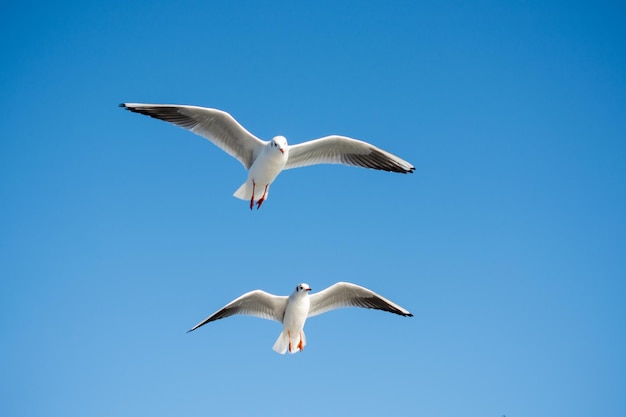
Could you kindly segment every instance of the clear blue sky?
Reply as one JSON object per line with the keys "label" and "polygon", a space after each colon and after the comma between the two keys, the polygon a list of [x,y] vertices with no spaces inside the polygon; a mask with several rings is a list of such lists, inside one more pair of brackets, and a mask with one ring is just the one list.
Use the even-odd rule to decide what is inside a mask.
{"label": "clear blue sky", "polygon": [[[61,416],[381,416],[622,416],[626,414],[626,89],[626,9],[621,2],[417,2],[191,2],[8,2],[0,15],[0,333],[0,416]],[[283,134],[293,143],[337,133],[369,141],[414,163],[416,173],[403,175],[337,166],[318,166],[283,172],[274,184],[268,202],[257,212],[231,196],[247,176],[240,164],[207,141],[181,129],[116,107],[123,101],[190,104],[224,109],[260,138]],[[350,281],[369,287],[412,311],[413,319],[370,310],[346,309],[313,318],[307,323],[308,349],[286,357],[271,351],[281,325],[255,318],[237,317],[212,323],[188,335],[187,329],[242,293],[257,288],[286,295],[301,281],[319,290],[337,281]]]}

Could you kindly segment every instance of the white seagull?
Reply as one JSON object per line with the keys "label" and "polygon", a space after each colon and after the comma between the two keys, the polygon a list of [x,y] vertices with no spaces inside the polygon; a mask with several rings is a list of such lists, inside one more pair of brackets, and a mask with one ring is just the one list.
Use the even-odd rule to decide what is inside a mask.
{"label": "white seagull", "polygon": [[283,324],[283,329],[273,347],[274,351],[284,355],[288,350],[291,354],[303,350],[306,344],[306,339],[303,329],[306,319],[336,309],[344,307],[358,307],[382,310],[404,316],[413,316],[409,311],[366,288],[348,282],[339,282],[321,291],[309,296],[310,286],[305,283],[299,284],[290,296],[277,296],[261,290],[254,290],[243,295],[228,304],[190,329],[188,333],[210,322],[235,315],[247,315],[277,321]]}
{"label": "white seagull", "polygon": [[233,195],[243,200],[250,200],[251,210],[257,200],[257,210],[267,198],[270,185],[282,170],[317,164],[342,164],[400,173],[412,173],[415,169],[412,164],[392,154],[363,141],[341,136],[333,135],[290,146],[284,136],[276,136],[270,141],[264,141],[251,134],[229,114],[221,110],[187,105],[123,103],[119,107],[178,125],[209,140],[226,152],[240,161],[249,173],[246,181]]}

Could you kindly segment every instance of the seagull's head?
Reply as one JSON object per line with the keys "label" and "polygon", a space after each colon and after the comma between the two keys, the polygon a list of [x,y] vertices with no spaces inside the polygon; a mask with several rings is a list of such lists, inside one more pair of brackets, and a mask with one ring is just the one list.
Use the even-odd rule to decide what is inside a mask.
{"label": "seagull's head", "polygon": [[288,144],[286,138],[283,136],[277,136],[272,139],[272,140],[270,144],[273,148],[277,148],[284,155],[287,150],[287,148]]}
{"label": "seagull's head", "polygon": [[296,286],[295,291],[296,294],[301,294],[303,295],[311,291],[311,289],[309,285],[305,283],[301,283]]}

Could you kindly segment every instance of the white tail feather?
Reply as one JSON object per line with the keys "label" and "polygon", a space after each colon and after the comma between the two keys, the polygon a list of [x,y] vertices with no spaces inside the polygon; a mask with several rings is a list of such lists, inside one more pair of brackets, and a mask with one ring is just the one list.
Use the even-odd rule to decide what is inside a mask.
{"label": "white tail feather", "polygon": [[235,192],[233,196],[242,200],[250,201],[252,195],[252,191],[254,187],[254,200],[259,200],[265,192],[265,197],[267,199],[269,192],[269,185],[266,193],[265,190],[265,185],[253,187],[253,183],[251,179],[247,179]]}
{"label": "white tail feather", "polygon": [[281,332],[281,333],[277,339],[273,347],[273,350],[281,354],[285,354],[288,349],[289,342],[289,338],[286,332]]}
{"label": "white tail feather", "polygon": [[235,197],[244,200],[250,200],[250,198],[252,194],[252,181],[250,180],[246,180],[235,192],[233,195]]}
{"label": "white tail feather", "polygon": [[[306,338],[303,330],[291,337],[291,342],[289,336],[286,331],[281,332],[274,345],[273,350],[281,354],[285,354],[289,349],[289,352],[293,354],[298,352],[299,350],[303,350],[306,344]],[[301,345],[302,349],[299,348]]]}

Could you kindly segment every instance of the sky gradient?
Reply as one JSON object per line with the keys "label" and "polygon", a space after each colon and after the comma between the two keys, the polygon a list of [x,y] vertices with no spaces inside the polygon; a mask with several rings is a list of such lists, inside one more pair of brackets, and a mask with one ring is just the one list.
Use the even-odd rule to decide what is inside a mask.
{"label": "sky gradient", "polygon": [[[256,416],[401,415],[424,416],[623,416],[626,412],[626,303],[626,27],[626,8],[620,2],[329,2],[124,2],[8,3],[0,14],[0,108],[0,332],[0,416]],[[412,176],[329,165],[285,171],[277,178],[263,207],[257,211],[231,195],[247,177],[242,165],[209,142],[172,125],[119,109],[120,102],[192,104],[223,109],[262,140],[283,134],[292,144],[336,133],[368,141],[411,162],[417,168]],[[189,328],[240,295],[255,288],[286,296],[302,281],[316,291],[343,280],[368,287],[413,312],[409,319],[374,310],[344,309],[313,318],[306,323],[307,349],[295,355],[280,356],[270,349],[281,329],[278,323],[247,317],[221,319],[187,335]]]}

